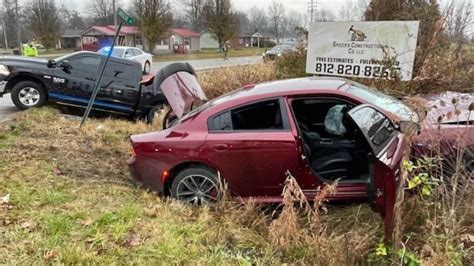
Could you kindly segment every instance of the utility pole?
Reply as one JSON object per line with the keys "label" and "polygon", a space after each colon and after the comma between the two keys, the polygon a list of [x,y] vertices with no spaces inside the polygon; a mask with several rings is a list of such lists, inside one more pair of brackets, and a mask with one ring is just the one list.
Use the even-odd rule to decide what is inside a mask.
{"label": "utility pole", "polygon": [[4,35],[5,49],[8,49],[9,46],[8,43],[7,33],[5,25],[5,20],[3,17],[2,22],[2,26]]}
{"label": "utility pole", "polygon": [[309,7],[308,7],[310,14],[311,18],[310,16],[310,22],[313,22],[314,20],[314,13],[316,8],[317,2],[313,0],[310,0],[310,2],[308,2]]}
{"label": "utility pole", "polygon": [[117,23],[116,8],[116,0],[112,0],[113,15],[114,21],[114,28],[116,31],[117,27]]}
{"label": "utility pole", "polygon": [[15,13],[17,36],[17,44],[19,51],[20,55],[22,55],[22,51],[21,36],[21,32],[19,20],[19,11],[18,0],[15,0]]}

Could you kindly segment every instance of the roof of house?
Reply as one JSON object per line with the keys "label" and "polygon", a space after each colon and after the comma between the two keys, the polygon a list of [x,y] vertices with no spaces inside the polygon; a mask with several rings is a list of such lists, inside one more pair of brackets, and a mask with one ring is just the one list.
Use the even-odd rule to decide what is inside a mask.
{"label": "roof of house", "polygon": [[[80,35],[85,35],[92,30],[93,30],[107,36],[114,36],[115,34],[115,26],[111,25],[106,25],[108,26],[92,26],[86,30],[82,31]],[[129,35],[138,34],[139,32],[138,28],[134,26],[122,26],[121,31],[120,29],[120,34],[125,35]],[[99,35],[97,34],[92,34],[95,35]]]}
{"label": "roof of house", "polygon": [[61,37],[65,38],[69,38],[80,37],[81,33],[85,30],[77,29],[65,29]]}
{"label": "roof of house", "polygon": [[182,28],[173,28],[172,30],[171,28],[171,33],[175,35],[187,37],[200,37],[200,34],[192,31],[188,29]]}

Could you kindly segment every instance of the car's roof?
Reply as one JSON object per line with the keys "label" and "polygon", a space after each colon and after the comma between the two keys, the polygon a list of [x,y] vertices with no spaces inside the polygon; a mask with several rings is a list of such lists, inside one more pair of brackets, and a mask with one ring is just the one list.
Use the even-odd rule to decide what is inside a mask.
{"label": "car's roof", "polygon": [[209,105],[215,107],[225,105],[231,102],[246,102],[250,100],[254,100],[263,99],[267,97],[276,97],[297,94],[314,93],[318,91],[325,92],[333,90],[336,91],[345,85],[351,83],[351,81],[347,79],[334,77],[306,77],[304,78],[300,78],[274,81],[262,83],[255,85],[246,85],[242,88],[238,89],[214,99],[209,102]]}
{"label": "car's roof", "polygon": [[[125,49],[132,48],[141,50],[140,48],[127,46],[114,46],[114,49]],[[109,48],[110,48],[110,46],[105,46],[100,49]]]}

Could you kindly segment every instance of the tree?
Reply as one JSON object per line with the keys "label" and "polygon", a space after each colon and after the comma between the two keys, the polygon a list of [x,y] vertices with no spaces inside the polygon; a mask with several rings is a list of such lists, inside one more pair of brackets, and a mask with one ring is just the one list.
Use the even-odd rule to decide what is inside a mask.
{"label": "tree", "polygon": [[66,24],[68,28],[73,29],[84,29],[86,28],[84,19],[83,18],[78,12],[77,10],[73,10],[67,20]]}
{"label": "tree", "polygon": [[273,33],[277,41],[279,44],[282,31],[282,25],[284,22],[285,11],[283,5],[275,0],[273,0],[272,4],[270,5],[268,13],[269,13],[270,23],[270,29],[271,33]]}
{"label": "tree", "polygon": [[414,76],[417,76],[424,63],[425,59],[429,57],[430,54],[443,52],[445,49],[445,42],[441,41],[442,33],[442,18],[438,4],[436,0],[400,0],[396,1],[390,0],[372,0],[364,14],[365,20],[370,21],[389,20],[419,20],[420,24],[414,70],[413,72]]}
{"label": "tree", "polygon": [[114,23],[114,17],[115,13],[114,6],[118,5],[116,0],[90,0],[89,5],[89,9],[93,16],[93,20],[95,24],[104,25],[113,25]]}
{"label": "tree", "polygon": [[268,29],[268,25],[269,23],[268,18],[266,15],[265,11],[254,6],[247,13],[250,15],[248,16],[250,25],[253,26],[255,31],[265,31]]}
{"label": "tree", "polygon": [[239,23],[241,32],[252,32],[254,29],[250,23],[250,20],[249,20],[247,15],[246,12],[238,11],[234,13]]}
{"label": "tree", "polygon": [[339,19],[343,21],[356,21],[363,20],[364,16],[364,13],[367,8],[369,4],[369,0],[346,0],[346,2],[342,7],[339,12]]}
{"label": "tree", "polygon": [[164,0],[135,0],[135,11],[138,22],[139,27],[147,43],[146,43],[149,50],[152,51],[155,46],[157,41],[164,36],[165,33],[167,33],[172,25],[172,15],[168,3]]}
{"label": "tree", "polygon": [[205,0],[184,0],[184,3],[187,8],[186,9],[186,16],[191,24],[191,28],[195,31],[201,31],[203,28],[202,16],[203,10],[205,4]]}
{"label": "tree", "polygon": [[29,29],[39,41],[48,50],[56,45],[59,35],[61,27],[61,23],[59,17],[59,13],[54,1],[55,0],[33,0],[30,4],[29,8],[25,9],[26,21]]}
{"label": "tree", "polygon": [[327,9],[321,9],[317,11],[316,12],[315,17],[315,21],[319,21],[323,22],[328,21],[333,21],[337,18],[336,17],[333,12]]}
{"label": "tree", "polygon": [[230,0],[207,0],[204,7],[203,12],[204,24],[215,37],[218,42],[220,47],[222,48],[225,42],[235,35],[239,29],[239,23],[233,11],[231,5]]}

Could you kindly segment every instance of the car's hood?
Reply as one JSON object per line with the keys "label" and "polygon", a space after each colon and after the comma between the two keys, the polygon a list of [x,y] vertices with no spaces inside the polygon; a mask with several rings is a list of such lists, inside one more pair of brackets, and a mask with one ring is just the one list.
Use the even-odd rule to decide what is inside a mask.
{"label": "car's hood", "polygon": [[474,110],[468,110],[473,108],[474,104],[474,93],[461,93],[448,91],[440,94],[431,94],[422,96],[427,102],[428,112],[425,120],[425,124],[434,124],[443,126],[460,124],[465,126],[469,121],[472,125],[474,121]]}
{"label": "car's hood", "polygon": [[26,57],[20,56],[0,56],[0,64],[26,64],[24,63],[31,64],[37,64],[46,65],[48,61],[47,59],[41,58]]}
{"label": "car's hood", "polygon": [[174,113],[179,119],[185,114],[192,110],[193,106],[198,100],[207,101],[206,96],[199,84],[193,68],[187,63],[173,63],[160,70],[155,76],[153,84],[155,91],[161,89]]}

